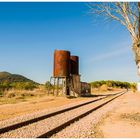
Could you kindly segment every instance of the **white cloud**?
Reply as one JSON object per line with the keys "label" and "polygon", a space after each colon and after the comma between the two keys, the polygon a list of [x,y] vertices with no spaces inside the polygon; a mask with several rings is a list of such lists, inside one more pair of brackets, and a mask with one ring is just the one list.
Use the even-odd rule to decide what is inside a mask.
{"label": "white cloud", "polygon": [[106,52],[91,58],[89,61],[91,63],[98,61],[99,61],[112,58],[116,57],[120,55],[122,55],[126,53],[131,52],[131,49],[128,47],[119,47],[118,49],[112,50],[106,53]]}

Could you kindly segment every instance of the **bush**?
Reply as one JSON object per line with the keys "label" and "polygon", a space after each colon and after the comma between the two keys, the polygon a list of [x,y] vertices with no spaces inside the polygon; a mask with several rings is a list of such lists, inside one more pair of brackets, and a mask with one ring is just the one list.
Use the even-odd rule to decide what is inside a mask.
{"label": "bush", "polygon": [[4,83],[0,83],[0,91],[3,91],[12,89],[25,90],[33,90],[33,89],[37,88],[37,84],[30,82],[12,82],[14,83],[2,82]]}
{"label": "bush", "polygon": [[14,89],[23,90],[32,90],[37,87],[36,85],[30,82],[16,82],[18,83],[13,83],[12,86]]}
{"label": "bush", "polygon": [[12,98],[16,96],[16,93],[10,92],[9,91],[6,95],[7,98]]}
{"label": "bush", "polygon": [[48,80],[45,84],[45,87],[48,91],[48,89],[52,89],[53,87],[53,86]]}
{"label": "bush", "polygon": [[109,87],[115,88],[119,88],[132,89],[136,89],[136,84],[135,83],[131,83],[118,81],[109,80],[105,81],[101,80],[103,81],[99,81],[91,82],[91,86],[94,88],[99,88],[103,85],[105,84],[106,85]]}
{"label": "bush", "polygon": [[4,96],[3,95],[3,92],[0,92],[0,97]]}
{"label": "bush", "polygon": [[11,86],[8,82],[2,82],[4,83],[0,83],[0,89],[1,91],[8,90],[12,87]]}
{"label": "bush", "polygon": [[105,84],[103,84],[100,88],[101,91],[107,91],[108,90],[108,86]]}
{"label": "bush", "polygon": [[9,90],[4,92],[4,96],[8,98],[14,98],[12,97],[17,98],[21,98],[19,97],[23,98],[35,96],[35,95],[34,91],[21,90],[13,89],[11,90]]}

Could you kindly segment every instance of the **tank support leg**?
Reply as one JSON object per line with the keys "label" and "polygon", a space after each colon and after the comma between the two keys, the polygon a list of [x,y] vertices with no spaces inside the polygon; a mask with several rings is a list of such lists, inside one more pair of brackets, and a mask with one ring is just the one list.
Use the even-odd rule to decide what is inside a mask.
{"label": "tank support leg", "polygon": [[69,79],[67,77],[66,80],[66,86],[65,93],[66,97],[68,95],[70,95],[69,83]]}
{"label": "tank support leg", "polygon": [[57,78],[57,92],[56,93],[58,97],[59,89],[59,78]]}
{"label": "tank support leg", "polygon": [[54,82],[53,89],[53,95],[55,95],[55,86],[56,78],[54,78]]}
{"label": "tank support leg", "polygon": [[52,78],[51,76],[50,81],[48,88],[48,95],[50,95],[51,85]]}

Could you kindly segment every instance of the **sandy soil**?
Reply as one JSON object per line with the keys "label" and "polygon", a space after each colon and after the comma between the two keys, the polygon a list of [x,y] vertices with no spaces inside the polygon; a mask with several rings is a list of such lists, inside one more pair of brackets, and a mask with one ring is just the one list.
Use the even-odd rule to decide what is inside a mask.
{"label": "sandy soil", "polygon": [[40,110],[53,108],[61,106],[75,102],[79,101],[86,100],[86,98],[77,98],[69,99],[65,97],[61,97],[46,96],[36,99],[34,99],[30,101],[24,102],[13,104],[8,104],[0,105],[0,121],[3,120],[19,116],[20,115],[26,114],[28,113],[32,113],[32,112]]}
{"label": "sandy soil", "polygon": [[[22,102],[14,104],[6,104],[0,105],[0,121],[5,120],[7,119],[16,117],[22,115],[32,113],[36,111],[42,110],[44,109],[48,109],[57,107],[72,103],[79,101],[81,101],[89,99],[90,98],[85,97],[73,98],[70,99],[65,97],[59,97],[49,96],[45,96],[43,97],[39,97],[41,98],[34,99],[24,102]],[[116,91],[111,91],[102,93],[98,94],[95,95],[99,95],[101,94],[102,95],[112,94],[120,91],[118,90]]]}
{"label": "sandy soil", "polygon": [[118,106],[116,109],[111,112],[104,118],[99,122],[96,128],[96,133],[97,137],[112,138],[140,138],[140,93],[134,93],[130,92],[123,96],[122,97],[120,101],[119,100]]}

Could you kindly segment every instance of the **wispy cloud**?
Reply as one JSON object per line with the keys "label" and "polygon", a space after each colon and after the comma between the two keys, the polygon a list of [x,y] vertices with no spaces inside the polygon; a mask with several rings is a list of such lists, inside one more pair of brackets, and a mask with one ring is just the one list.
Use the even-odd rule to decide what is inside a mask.
{"label": "wispy cloud", "polygon": [[90,59],[90,60],[88,61],[93,63],[94,62],[103,60],[113,58],[127,53],[131,51],[132,50],[128,47],[120,47],[120,48],[113,50],[110,51],[106,53],[106,52],[96,56]]}

